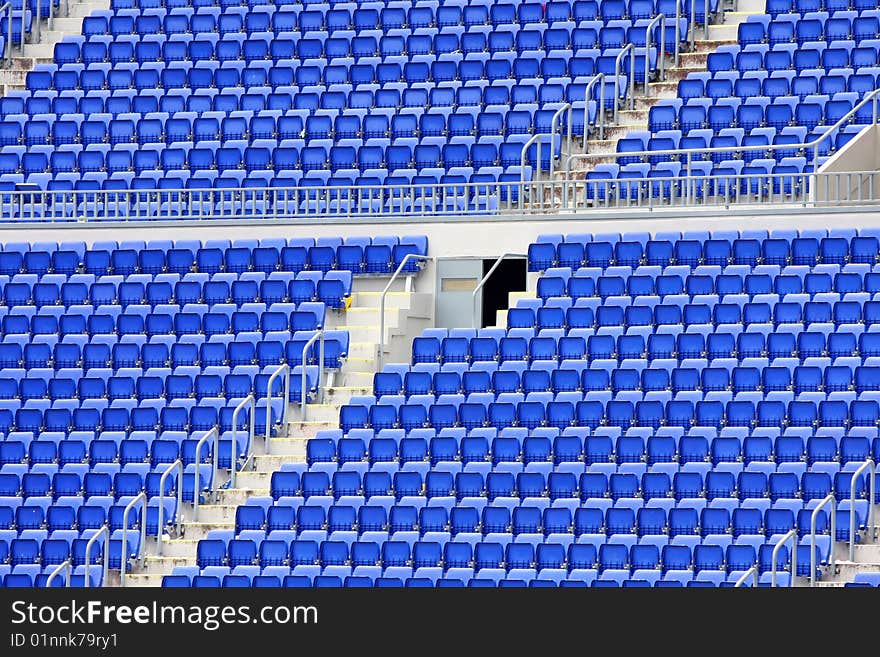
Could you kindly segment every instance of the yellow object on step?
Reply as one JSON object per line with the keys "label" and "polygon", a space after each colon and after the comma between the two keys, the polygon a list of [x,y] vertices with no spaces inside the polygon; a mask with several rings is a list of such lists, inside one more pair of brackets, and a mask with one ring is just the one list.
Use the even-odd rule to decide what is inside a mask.
{"label": "yellow object on step", "polygon": [[347,311],[350,307],[352,303],[352,296],[350,295],[344,298],[344,310],[346,310]]}

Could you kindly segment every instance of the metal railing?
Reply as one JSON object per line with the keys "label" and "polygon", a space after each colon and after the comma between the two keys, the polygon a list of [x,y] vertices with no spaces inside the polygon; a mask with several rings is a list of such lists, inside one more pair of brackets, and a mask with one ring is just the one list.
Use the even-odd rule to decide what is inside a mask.
{"label": "metal railing", "polygon": [[810,568],[809,579],[811,587],[815,586],[817,564],[816,545],[816,526],[819,513],[824,507],[830,505],[831,509],[829,514],[830,518],[830,533],[831,537],[830,564],[833,573],[835,560],[834,542],[836,538],[836,510],[837,506],[835,494],[832,492],[821,501],[813,510],[810,521]]}
{"label": "metal railing", "polygon": [[63,570],[65,574],[65,587],[70,587],[71,583],[72,562],[69,557],[59,564],[49,575],[46,580],[45,585],[46,588],[50,588],[56,576],[58,576]]}
{"label": "metal railing", "polygon": [[514,253],[504,253],[496,259],[492,266],[484,276],[480,280],[475,287],[472,293],[472,327],[479,330],[481,322],[478,317],[477,298],[479,293],[491,276],[504,260],[516,258],[528,258],[528,254]]}
{"label": "metal railing", "polygon": [[128,545],[127,541],[128,533],[128,522],[129,514],[138,502],[142,503],[142,512],[140,526],[140,540],[138,549],[135,555],[135,560],[139,559],[145,547],[146,535],[146,520],[148,501],[147,496],[145,492],[141,492],[128,503],[123,512],[122,541],[122,545],[120,565],[120,587],[126,587],[126,575],[128,556]]}
{"label": "metal railing", "polygon": [[11,67],[12,61],[12,56],[13,12],[11,2],[5,2],[0,7],[0,16],[5,12],[7,23],[7,34],[5,40],[5,52],[4,54],[5,64],[7,68]]}
{"label": "metal railing", "polygon": [[[691,0],[690,4],[689,37],[691,50],[693,51],[696,39],[695,35],[696,15],[696,0]],[[709,35],[709,24],[710,4],[709,0],[704,0],[704,18],[703,23],[704,39],[708,41]]]}
{"label": "metal railing", "polygon": [[531,176],[531,180],[536,180],[540,178],[542,167],[542,144],[541,140],[542,134],[535,134],[526,141],[523,146],[520,157],[520,171],[521,179],[525,184],[526,170],[526,165],[529,147],[534,143],[536,146],[536,166]]}
{"label": "metal railing", "polygon": [[200,438],[196,446],[195,453],[194,489],[193,504],[193,520],[198,521],[200,498],[201,492],[200,479],[201,453],[202,447],[208,440],[213,438],[212,453],[212,465],[210,490],[212,494],[216,491],[218,474],[219,430],[216,424]]}
{"label": "metal railing", "polygon": [[[572,135],[572,116],[573,112],[571,103],[566,102],[554,113],[551,119],[550,142],[550,153],[549,176],[552,179],[554,172],[555,148],[555,141],[558,125],[558,121],[563,114],[567,113],[567,151],[571,153]],[[562,151],[562,146],[560,143],[560,156]]]}
{"label": "metal railing", "polygon": [[318,379],[316,383],[316,396],[315,401],[319,403],[323,400],[323,385],[325,354],[325,341],[323,329],[318,329],[304,345],[302,353],[300,403],[301,411],[301,419],[304,423],[307,419],[308,396],[309,392],[307,372],[308,366],[308,352],[312,345],[317,341],[319,342],[319,370]]}
{"label": "metal railing", "polygon": [[627,101],[630,109],[634,109],[635,69],[635,48],[633,44],[629,43],[621,49],[615,59],[614,109],[613,114],[613,122],[618,125],[618,115],[620,103],[620,91],[618,87],[620,83],[620,71],[623,57],[629,52],[630,58],[630,72],[628,82]]}
{"label": "metal railing", "polygon": [[660,22],[660,45],[658,48],[658,61],[657,63],[659,80],[665,80],[665,61],[666,27],[665,14],[657,14],[646,27],[646,41],[644,93],[645,97],[649,97],[649,88],[651,68],[651,57],[650,57],[652,38],[652,31],[659,20]]}
{"label": "metal railing", "polygon": [[759,585],[759,571],[757,565],[753,565],[747,570],[743,574],[734,584],[734,588],[742,587],[749,578],[749,577],[753,577],[753,584],[756,589]]}
{"label": "metal railing", "polygon": [[876,466],[872,458],[868,457],[852,474],[850,488],[849,531],[849,560],[854,562],[855,554],[855,542],[857,529],[856,508],[856,490],[859,478],[865,469],[869,470],[869,493],[870,497],[868,507],[868,513],[867,524],[868,536],[873,537],[874,533],[874,509],[876,502]]}
{"label": "metal railing", "polygon": [[[32,17],[32,26],[30,43],[35,44],[40,42],[42,29],[41,28],[42,0],[36,0],[36,10]],[[48,0],[50,8],[55,0]],[[25,44],[23,40],[21,44]]]}
{"label": "metal railing", "polygon": [[797,570],[797,547],[798,529],[795,527],[780,538],[774,546],[771,555],[771,587],[777,587],[777,563],[778,553],[788,540],[791,540],[792,545],[790,559],[790,565],[791,573],[790,586],[794,586]]}
{"label": "metal railing", "polygon": [[584,122],[583,147],[583,153],[587,152],[589,117],[589,106],[591,99],[593,87],[599,83],[600,100],[596,112],[596,119],[594,126],[598,125],[599,133],[599,139],[603,141],[605,132],[605,81],[606,77],[604,73],[597,73],[586,86],[585,95]]}
{"label": "metal railing", "polygon": [[84,579],[84,586],[87,588],[91,587],[90,572],[92,548],[99,538],[104,537],[102,575],[102,584],[106,584],[109,570],[110,531],[108,525],[104,525],[97,529],[94,535],[88,540],[85,550]]}
{"label": "metal railing", "polygon": [[872,124],[876,124],[878,117],[878,96],[880,96],[880,89],[875,89],[867,94],[832,126],[814,140],[797,144],[777,144],[680,149],[649,150],[603,154],[570,154],[566,161],[566,177],[570,177],[573,162],[623,157],[647,158],[652,157],[657,158],[675,156],[680,162],[684,156],[686,163],[686,172],[689,176],[691,161],[710,159],[706,157],[715,154],[726,154],[733,155],[748,152],[774,152],[780,150],[804,151],[814,149],[814,165],[818,169],[819,147],[840,128],[848,124],[851,118],[869,103],[873,103]]}
{"label": "metal railing", "polygon": [[[179,519],[181,512],[183,480],[184,467],[182,459],[178,459],[171,463],[168,467],[162,474],[160,478],[158,499],[157,520],[157,542],[156,553],[158,557],[162,555],[164,524],[164,513],[165,481],[172,472],[176,470],[179,474],[179,478],[176,486],[177,505],[174,516],[171,520],[179,528]],[[146,521],[146,510],[145,512],[145,523]]]}
{"label": "metal railing", "polygon": [[282,363],[270,376],[267,383],[266,401],[267,399],[265,437],[264,442],[264,453],[269,455],[272,426],[272,406],[273,384],[279,375],[284,374],[283,399],[282,415],[280,419],[282,427],[286,427],[287,412],[290,401],[290,391],[291,369],[287,363]]}
{"label": "metal railing", "polygon": [[249,393],[234,409],[232,415],[232,440],[229,485],[230,489],[235,488],[236,476],[238,468],[238,445],[237,440],[238,430],[238,417],[240,412],[246,408],[249,408],[248,420],[248,440],[245,452],[245,464],[249,461],[253,447],[255,428],[256,402],[255,397],[253,393]]}
{"label": "metal railing", "polygon": [[409,262],[418,260],[424,262],[433,260],[432,256],[423,255],[412,253],[408,253],[403,258],[381,293],[379,303],[379,338],[377,347],[378,351],[377,358],[377,366],[376,371],[381,371],[384,359],[385,339],[385,308],[387,295],[392,285],[404,270]]}
{"label": "metal railing", "polygon": [[[557,180],[507,181],[472,183],[450,183],[420,186],[360,188],[358,194],[396,195],[396,199],[412,203],[408,208],[342,216],[328,209],[322,214],[292,212],[288,215],[269,216],[263,213],[219,213],[211,215],[193,215],[182,209],[177,218],[197,221],[210,220],[263,221],[275,219],[314,221],[337,220],[347,216],[380,221],[388,218],[418,220],[423,218],[472,217],[482,219],[507,215],[562,214],[584,208],[602,207],[608,209],[635,208],[646,210],[676,206],[787,203],[796,202],[808,206],[874,204],[880,197],[880,172],[873,171],[768,173],[704,172],[693,171],[687,176],[687,166],[680,172],[659,176],[657,172],[638,178],[593,177],[559,176]],[[103,194],[99,207],[104,208],[104,199],[113,204],[112,197],[135,198],[144,192],[122,192],[46,191],[27,195],[41,197],[49,209],[57,199],[80,199],[90,195]],[[45,214],[37,223],[69,222],[79,215],[72,209],[66,214],[59,212]],[[187,190],[186,194],[211,198],[221,190]],[[119,215],[119,221],[147,217],[135,211],[130,215]],[[763,182],[757,193],[748,193],[749,184]],[[773,189],[775,181],[786,183],[787,192]],[[290,188],[282,191],[291,195],[305,191],[304,188]],[[14,195],[17,200],[23,192],[0,192],[0,207],[4,194]],[[413,207],[423,201],[427,205]],[[250,188],[242,193],[254,193]]]}

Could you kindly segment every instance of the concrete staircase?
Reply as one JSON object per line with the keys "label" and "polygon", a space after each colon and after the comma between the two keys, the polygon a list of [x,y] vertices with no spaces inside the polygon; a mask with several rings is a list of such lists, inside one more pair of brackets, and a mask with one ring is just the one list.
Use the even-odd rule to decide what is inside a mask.
{"label": "concrete staircase", "polygon": [[39,34],[35,26],[31,36],[34,42],[25,42],[23,50],[18,43],[13,44],[11,66],[0,70],[0,95],[5,95],[12,91],[25,89],[26,74],[38,64],[53,63],[54,46],[66,36],[81,34],[83,18],[98,10],[107,10],[111,7],[109,0],[67,0],[62,2],[57,14],[51,19],[43,19],[40,23]]}
{"label": "concrete staircase", "polygon": [[[350,333],[349,356],[340,370],[326,375],[324,397],[320,402],[307,405],[305,420],[297,403],[288,407],[288,422],[283,435],[271,438],[268,453],[262,436],[256,436],[250,468],[237,473],[235,488],[219,488],[215,498],[199,506],[198,522],[193,519],[192,505],[186,503],[182,512],[183,521],[179,535],[164,538],[162,556],[156,556],[156,537],[148,537],[143,559],[126,578],[126,586],[160,586],[163,575],[170,574],[175,566],[195,565],[198,541],[215,529],[233,529],[236,507],[253,495],[264,496],[269,495],[271,475],[285,463],[305,462],[307,441],[319,431],[338,427],[339,407],[347,403],[353,395],[371,395],[373,374],[377,367],[379,321],[378,314],[380,291],[387,282],[387,278],[355,279],[352,304],[348,311],[328,314],[326,326],[332,329],[348,329]],[[431,322],[431,295],[412,292],[412,280],[395,284],[403,290],[388,293],[386,301],[386,354],[391,355],[411,348],[411,339]],[[111,571],[109,585],[119,585],[119,571]],[[227,483],[228,477],[224,471],[219,480],[221,487]]]}
{"label": "concrete staircase", "polygon": [[[862,542],[855,545],[854,558],[850,561],[848,544],[839,542],[834,545],[836,561],[834,573],[827,569],[823,576],[822,580],[817,582],[817,586],[826,587],[843,587],[844,583],[852,582],[857,573],[866,572],[876,573],[880,571],[880,532],[876,528],[874,537],[863,536]],[[880,505],[876,505],[875,510],[875,518],[880,510]]]}
{"label": "concrete staircase", "polygon": [[[674,65],[673,58],[667,54],[665,80],[656,80],[648,83],[648,95],[644,95],[644,84],[636,84],[633,110],[629,108],[628,101],[624,107],[619,109],[617,122],[609,126],[609,122],[613,120],[613,113],[606,110],[606,127],[603,139],[589,138],[585,149],[575,146],[572,153],[585,152],[597,155],[609,154],[607,158],[603,157],[574,163],[572,167],[572,178],[580,179],[597,164],[614,162],[617,142],[631,131],[647,131],[649,110],[661,100],[676,97],[678,82],[693,72],[705,71],[708,55],[716,51],[718,47],[737,43],[738,25],[753,15],[762,15],[765,11],[765,0],[738,0],[736,11],[724,11],[722,23],[710,25],[706,39],[703,27],[696,27],[694,50],[680,52],[678,67]],[[564,152],[553,177],[560,180],[565,177],[565,156],[569,154]]]}

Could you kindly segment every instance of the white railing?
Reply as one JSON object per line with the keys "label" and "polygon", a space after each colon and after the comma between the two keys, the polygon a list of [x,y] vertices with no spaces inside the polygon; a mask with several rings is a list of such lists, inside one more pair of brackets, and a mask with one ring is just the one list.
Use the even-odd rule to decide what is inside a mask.
{"label": "white railing", "polygon": [[280,421],[282,427],[286,427],[287,415],[287,411],[290,401],[290,391],[291,369],[287,362],[279,366],[269,377],[267,384],[266,400],[267,400],[265,433],[264,446],[264,453],[269,455],[272,429],[272,406],[273,384],[279,375],[284,375],[282,414]]}

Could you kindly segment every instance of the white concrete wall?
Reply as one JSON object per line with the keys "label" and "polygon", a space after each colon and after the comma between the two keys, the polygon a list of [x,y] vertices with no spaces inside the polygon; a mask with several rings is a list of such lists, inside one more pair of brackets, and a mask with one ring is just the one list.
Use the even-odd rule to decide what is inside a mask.
{"label": "white concrete wall", "polygon": [[[880,126],[873,125],[864,129],[823,165],[819,170],[814,195],[816,201],[825,202],[846,201],[864,199],[877,199],[880,194]],[[855,175],[831,175],[840,172]]]}

